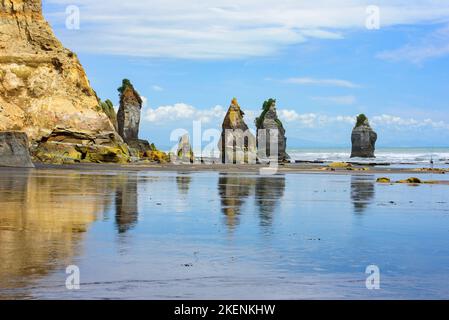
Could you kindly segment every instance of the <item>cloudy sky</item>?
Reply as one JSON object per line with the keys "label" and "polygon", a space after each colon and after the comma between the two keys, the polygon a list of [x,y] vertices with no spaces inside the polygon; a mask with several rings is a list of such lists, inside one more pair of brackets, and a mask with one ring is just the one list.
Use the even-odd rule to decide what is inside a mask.
{"label": "cloudy sky", "polygon": [[[203,130],[219,127],[232,98],[237,97],[246,114],[245,120],[251,128],[264,100],[276,97],[278,110],[286,128],[290,147],[348,146],[355,115],[362,112],[368,116],[379,137],[378,146],[449,146],[449,0],[404,1],[400,0],[381,1],[321,0],[312,1],[290,0],[210,0],[206,1],[164,0],[107,0],[43,0],[45,15],[64,44],[78,53],[93,87],[101,98],[118,103],[117,88],[123,78],[129,78],[146,101],[140,130],[143,137],[163,147],[171,146],[170,132],[180,127],[192,132],[192,120],[201,120]],[[80,29],[72,28],[71,12],[70,5],[78,6],[80,14]],[[380,25],[376,29],[376,7],[379,11]]]}

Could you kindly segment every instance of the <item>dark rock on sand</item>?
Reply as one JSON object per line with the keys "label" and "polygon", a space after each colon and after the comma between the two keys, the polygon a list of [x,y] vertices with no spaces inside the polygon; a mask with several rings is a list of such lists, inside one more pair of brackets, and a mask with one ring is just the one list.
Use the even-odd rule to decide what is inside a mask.
{"label": "dark rock on sand", "polygon": [[[267,159],[271,156],[277,157],[278,161],[285,162],[290,158],[286,152],[286,143],[287,139],[285,135],[285,130],[282,123],[278,117],[276,109],[276,100],[270,99],[264,102],[261,115],[255,120],[257,131],[257,144],[258,152],[257,152],[259,160]],[[271,145],[277,144],[277,151],[271,150]],[[276,142],[271,140],[276,139]]]}
{"label": "dark rock on sand", "polygon": [[241,109],[235,97],[231,103],[223,122],[222,127],[222,134],[218,146],[221,153],[221,159],[223,163],[256,163],[256,138],[250,131],[243,118],[245,113]]}
{"label": "dark rock on sand", "polygon": [[351,158],[355,157],[368,158],[375,158],[375,144],[377,140],[377,135],[374,131],[369,124],[368,120],[365,115],[362,114],[357,117],[357,122],[352,132],[351,141],[352,139],[352,149]]}
{"label": "dark rock on sand", "polygon": [[27,135],[23,132],[0,132],[0,167],[16,167],[33,168],[34,166],[31,160],[29,149],[29,144]]}

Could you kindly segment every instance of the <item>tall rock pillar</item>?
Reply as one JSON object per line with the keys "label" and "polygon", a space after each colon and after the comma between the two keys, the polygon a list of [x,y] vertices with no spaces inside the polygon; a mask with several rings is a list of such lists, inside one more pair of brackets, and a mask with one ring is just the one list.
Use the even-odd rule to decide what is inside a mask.
{"label": "tall rock pillar", "polygon": [[352,147],[351,158],[357,157],[364,158],[375,158],[375,144],[377,140],[377,135],[375,131],[371,127],[366,116],[364,114],[360,114],[357,118],[357,122],[352,132],[351,138],[352,142]]}

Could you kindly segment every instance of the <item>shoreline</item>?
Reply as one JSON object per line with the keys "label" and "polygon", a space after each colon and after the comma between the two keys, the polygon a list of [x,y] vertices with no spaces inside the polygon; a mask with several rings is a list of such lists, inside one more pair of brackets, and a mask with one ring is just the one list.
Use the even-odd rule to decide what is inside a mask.
{"label": "shoreline", "polygon": [[[179,171],[184,172],[210,172],[233,173],[260,173],[260,169],[268,168],[268,165],[258,164],[176,164],[170,163],[160,164],[156,163],[130,164],[88,163],[68,164],[54,165],[56,164],[34,163],[36,169],[51,169],[109,171],[111,170],[122,171],[138,171],[175,172]],[[358,174],[406,174],[421,175],[425,174],[444,175],[449,170],[445,169],[441,171],[429,171],[413,168],[405,168],[389,167],[383,166],[379,167],[358,165],[353,165],[349,168],[332,168],[325,164],[318,164],[304,163],[298,164],[291,163],[287,164],[280,164],[276,172],[281,174],[312,173],[345,174],[349,175]]]}

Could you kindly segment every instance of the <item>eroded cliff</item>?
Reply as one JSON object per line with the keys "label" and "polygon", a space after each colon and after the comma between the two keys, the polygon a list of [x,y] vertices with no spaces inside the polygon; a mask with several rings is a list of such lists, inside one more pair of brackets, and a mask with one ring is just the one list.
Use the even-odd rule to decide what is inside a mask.
{"label": "eroded cliff", "polygon": [[87,76],[76,55],[61,44],[42,15],[42,7],[41,0],[2,0],[0,6],[0,131],[20,130],[26,132],[32,141],[36,141],[48,134],[56,127],[71,128],[79,130],[108,131],[115,131],[111,122],[100,106],[96,94],[90,86]]}

